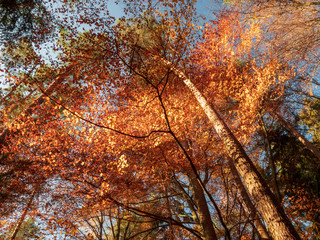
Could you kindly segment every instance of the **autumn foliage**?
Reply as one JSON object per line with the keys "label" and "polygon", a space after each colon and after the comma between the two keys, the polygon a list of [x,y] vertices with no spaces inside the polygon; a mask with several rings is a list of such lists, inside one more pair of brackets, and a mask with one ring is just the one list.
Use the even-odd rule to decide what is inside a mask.
{"label": "autumn foliage", "polygon": [[[260,213],[253,215],[245,204],[227,162],[229,158],[226,145],[213,127],[193,94],[182,80],[186,75],[216,109],[262,173],[265,150],[257,144],[262,128],[259,116],[266,113],[266,105],[279,104],[287,85],[294,76],[292,67],[274,58],[260,56],[259,51],[263,32],[258,23],[253,21],[249,24],[242,24],[240,14],[227,11],[221,12],[216,20],[202,24],[193,3],[181,1],[160,1],[154,8],[151,2],[141,2],[138,9],[135,4],[140,1],[124,2],[126,16],[117,20],[106,12],[104,1],[98,9],[94,2],[85,3],[80,1],[62,6],[75,19],[62,21],[55,45],[57,61],[47,65],[35,51],[27,51],[32,57],[21,58],[27,69],[7,70],[7,83],[9,88],[2,100],[1,110],[0,211],[2,231],[6,231],[19,218],[33,190],[37,188],[37,193],[28,212],[45,226],[43,233],[58,237],[63,236],[72,239],[190,239],[259,239],[261,232],[257,231],[254,220],[261,219]],[[306,198],[295,194],[291,199],[298,207]],[[91,26],[81,32],[69,26],[73,20],[76,26]],[[289,206],[289,217],[294,213],[295,208]],[[10,57],[16,58],[20,51],[16,50]],[[148,10],[142,14],[142,9],[147,6]],[[314,201],[312,207],[316,207],[319,202]]]}

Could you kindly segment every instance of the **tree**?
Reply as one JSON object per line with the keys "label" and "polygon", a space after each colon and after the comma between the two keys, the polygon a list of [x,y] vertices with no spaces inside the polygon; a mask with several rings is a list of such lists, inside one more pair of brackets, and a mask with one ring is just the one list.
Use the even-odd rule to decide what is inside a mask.
{"label": "tree", "polygon": [[[160,57],[159,61],[163,62],[161,63],[168,66],[170,70],[174,71],[175,74],[184,79],[184,81],[188,87],[192,89],[191,91],[201,100],[203,104],[202,107],[211,113],[206,113],[212,116],[213,119],[211,123],[216,124],[216,122],[221,121],[218,116],[216,112],[212,112],[212,110],[205,102],[204,98],[201,99],[202,96],[199,92],[190,81],[190,80],[186,78],[184,74],[180,71],[173,67],[172,67],[170,62]],[[236,149],[242,149],[240,145],[240,144],[237,147],[235,145],[229,149],[228,149],[230,153]],[[219,129],[226,129],[226,125],[221,122],[219,127],[215,126]],[[246,174],[245,173],[244,175],[242,171],[242,176],[249,176],[249,169],[253,167],[252,163],[251,162],[251,167],[248,168]],[[232,141],[236,142],[238,141],[233,138],[231,141],[232,137],[230,137],[230,140],[224,140],[227,142],[229,141],[234,142]],[[282,217],[286,220],[283,221],[289,223],[284,214],[285,213],[282,213]],[[298,236],[293,232],[295,232],[291,226],[291,234],[295,235],[296,238]],[[257,182],[262,181],[261,177],[257,177],[255,181]],[[273,202],[274,206],[277,206],[274,200],[267,200]],[[266,206],[266,204],[264,203],[260,205],[262,210],[262,206]],[[261,199],[261,196],[257,196],[256,200]],[[272,235],[276,236],[275,229]],[[247,158],[249,157],[243,157],[247,159],[245,160],[252,162]],[[227,135],[232,136],[229,132]],[[267,193],[272,196],[271,192]],[[278,207],[279,211],[281,212],[280,208]],[[222,137],[224,135],[220,135],[221,138]],[[260,192],[263,194],[264,191]],[[228,144],[232,144],[234,143],[230,143]],[[274,209],[277,207],[273,207]],[[265,215],[266,219],[267,215]],[[277,234],[279,235],[279,231]],[[235,156],[230,155],[233,157]],[[266,212],[270,212],[270,209],[269,211]],[[224,138],[227,139],[229,138]],[[239,150],[242,151],[244,150]],[[287,234],[289,233],[284,233]]]}
{"label": "tree", "polygon": [[[197,99],[200,103],[225,145],[229,155],[233,161],[238,171],[244,180],[245,184],[258,206],[258,208],[267,224],[273,238],[286,239],[286,238],[299,239],[299,237],[290,223],[284,212],[276,201],[275,198],[258,172],[250,159],[245,152],[240,143],[231,132],[230,130],[222,120],[218,113],[207,104],[205,99],[201,94],[194,86],[181,72],[177,72],[181,77],[181,74],[191,90],[195,94]],[[266,79],[260,79],[263,81],[258,86],[258,88],[253,88],[252,90],[263,91],[258,96],[263,97],[266,90],[269,85],[268,80],[272,80],[269,75]],[[283,230],[277,229],[279,223],[272,223],[272,220],[269,223],[269,219],[275,219],[275,218],[282,219],[283,223]],[[274,209],[279,212],[274,212],[275,215],[279,214],[278,216],[269,218],[273,208]],[[232,53],[232,41],[227,49]],[[245,52],[248,51],[248,46],[244,45]],[[269,209],[263,209],[268,205],[273,207]],[[205,43],[209,48],[211,47],[211,44]],[[212,39],[209,39],[208,43],[211,43]],[[208,60],[204,58],[204,64]],[[242,85],[246,88],[246,82]],[[226,40],[226,45],[228,47],[228,43]],[[204,52],[206,48],[202,48]],[[209,74],[212,74],[209,69]],[[247,104],[244,99],[244,104]],[[250,99],[252,104],[254,102]],[[254,104],[253,106],[253,113],[254,111]],[[212,45],[215,47],[218,45]],[[284,227],[287,223],[288,225]],[[261,190],[257,189],[261,188]]]}
{"label": "tree", "polygon": [[[52,202],[43,218],[47,218],[52,230],[57,226],[64,226],[68,235],[76,234],[77,222],[68,218],[72,212],[98,205],[100,210],[116,206],[144,217],[160,221],[159,227],[165,229],[158,236],[174,236],[213,239],[224,236],[231,238],[230,231],[240,237],[251,230],[243,222],[243,209],[239,201],[232,199],[237,208],[229,211],[230,197],[224,195],[237,195],[234,191],[225,189],[227,178],[220,179],[217,175],[208,176],[215,171],[216,153],[225,148],[255,201],[274,238],[300,239],[286,216],[231,129],[237,134],[242,133],[249,139],[242,143],[250,143],[250,125],[242,124],[254,116],[269,88],[276,88],[274,95],[281,95],[282,89],[272,85],[276,82],[285,83],[287,76],[281,72],[281,66],[275,60],[260,65],[247,56],[252,49],[256,28],[252,27],[246,32],[246,28],[234,23],[234,18],[220,18],[217,29],[207,26],[203,41],[199,41],[200,36],[192,7],[179,3],[164,2],[162,6],[168,10],[148,13],[158,22],[145,31],[143,20],[129,20],[127,26],[134,21],[140,30],[126,28],[126,24],[119,24],[100,31],[112,18],[97,23],[96,29],[77,34],[73,32],[62,33],[60,41],[61,52],[60,61],[64,63],[72,63],[71,74],[61,74],[47,89],[35,80],[41,93],[41,102],[36,100],[22,121],[11,126],[11,122],[4,117],[4,122],[9,129],[19,128],[18,134],[10,139],[1,138],[8,144],[7,152],[18,151],[21,155],[29,157],[47,178],[57,179],[68,188],[67,194],[56,186],[56,202]],[[174,203],[183,202],[176,192],[188,199],[188,210],[194,217],[186,222]],[[209,105],[199,90],[201,88],[215,104]],[[217,109],[226,106],[232,110],[219,115]],[[222,83],[228,84],[217,92],[214,87]],[[231,124],[229,129],[220,116],[224,116]],[[172,184],[172,178],[177,178],[180,188]],[[144,35],[153,42],[138,41]],[[214,190],[215,180],[219,183],[220,189]],[[247,98],[245,94],[237,94],[238,89],[243,93],[251,93]],[[215,198],[223,199],[218,205]],[[157,209],[153,207],[153,201],[157,202]],[[159,200],[155,201],[153,195],[159,196]],[[54,210],[51,219],[49,209]],[[215,137],[204,136],[217,133]],[[198,49],[193,46],[198,40]],[[193,195],[191,191],[189,185],[193,185]],[[234,32],[237,27],[241,34]],[[193,83],[187,75],[195,79]],[[241,132],[238,126],[245,127]],[[211,81],[212,85],[204,86]],[[200,102],[200,107],[194,98]]]}

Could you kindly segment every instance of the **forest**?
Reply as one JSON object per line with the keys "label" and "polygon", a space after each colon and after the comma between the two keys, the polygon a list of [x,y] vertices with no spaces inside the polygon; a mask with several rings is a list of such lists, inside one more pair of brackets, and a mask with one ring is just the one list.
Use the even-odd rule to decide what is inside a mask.
{"label": "forest", "polygon": [[320,240],[320,94],[317,88],[320,84],[319,64],[320,30],[319,26],[320,2],[316,0],[227,0],[221,1],[179,0],[0,0],[0,240],[64,239],[95,240],[163,239],[241,240]]}

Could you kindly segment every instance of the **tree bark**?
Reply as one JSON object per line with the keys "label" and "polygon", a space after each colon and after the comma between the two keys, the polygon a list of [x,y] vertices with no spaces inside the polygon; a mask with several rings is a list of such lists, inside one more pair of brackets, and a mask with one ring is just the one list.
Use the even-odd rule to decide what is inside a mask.
{"label": "tree bark", "polygon": [[257,232],[262,240],[271,240],[271,239],[268,232],[266,228],[260,219],[260,218],[256,209],[251,200],[249,195],[248,194],[234,165],[231,159],[229,157],[228,161],[230,168],[234,178],[234,182],[236,183],[237,187],[239,190],[242,198],[244,202],[249,213],[250,218],[252,218],[257,231]]}
{"label": "tree bark", "polygon": [[257,170],[253,163],[244,150],[240,143],[233,134],[214,108],[209,105],[204,97],[191,81],[191,80],[186,77],[184,73],[173,66],[170,61],[161,58],[161,61],[173,71],[175,75],[181,78],[199,103],[224,144],[226,149],[243,181],[250,194],[256,203],[259,210],[269,229],[272,238],[276,240],[287,240],[291,239],[300,240],[299,236],[289,219],[286,215],[282,207],[278,204],[276,199],[265,181]]}
{"label": "tree bark", "polygon": [[317,157],[320,162],[320,152],[318,148],[317,148],[309,141],[302,135],[287,121],[279,114],[274,110],[271,107],[267,107],[268,111],[290,132],[306,147]]}
{"label": "tree bark", "polygon": [[217,239],[213,225],[213,224],[208,206],[203,190],[198,180],[196,175],[191,171],[189,178],[189,179],[191,183],[194,197],[194,201],[198,209],[198,213],[200,224],[203,230],[204,238],[204,239],[209,240],[215,240]]}

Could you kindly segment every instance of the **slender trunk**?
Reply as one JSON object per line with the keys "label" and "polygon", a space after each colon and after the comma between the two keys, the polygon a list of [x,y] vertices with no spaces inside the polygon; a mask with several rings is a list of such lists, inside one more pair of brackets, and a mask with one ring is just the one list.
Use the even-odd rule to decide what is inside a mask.
{"label": "slender trunk", "polygon": [[[166,198],[166,205],[170,218],[174,218],[175,217],[173,213],[172,212],[171,205],[169,199],[170,198]],[[172,227],[172,225],[173,224],[169,223],[170,235],[168,240],[169,240],[173,239],[174,235],[174,231]],[[168,192],[166,187],[164,185],[163,188],[164,193],[165,191],[165,196],[169,196],[170,194]],[[177,216],[176,218],[178,220],[179,220]]]}
{"label": "slender trunk", "polygon": [[10,238],[10,240],[14,240],[21,226],[24,221],[27,214],[30,208],[36,194],[39,190],[40,186],[40,184],[38,184],[33,191],[25,208],[12,234]]}
{"label": "slender trunk", "polygon": [[276,165],[274,157],[273,157],[271,145],[269,139],[267,130],[262,116],[259,114],[262,126],[266,140],[267,147],[266,145],[267,150],[266,151],[270,162],[272,173],[273,182],[275,195],[276,195],[278,202],[281,203],[282,199],[282,197],[280,191],[278,182],[277,177]]}
{"label": "slender trunk", "polygon": [[267,107],[268,111],[289,131],[306,147],[320,160],[320,152],[318,148],[317,148],[309,141],[302,135],[287,121],[280,115],[274,110],[270,107]]}
{"label": "slender trunk", "polygon": [[198,213],[200,224],[203,230],[204,238],[204,239],[209,240],[215,240],[217,239],[213,225],[213,224],[208,206],[203,190],[195,174],[191,171],[189,178],[191,183],[193,192],[194,198],[195,203],[198,209]]}
{"label": "slender trunk", "polygon": [[261,239],[265,240],[269,240],[271,239],[266,228],[260,219],[258,215],[258,213],[249,196],[246,189],[245,188],[237,171],[231,159],[229,157],[228,161],[230,168],[234,178],[234,182],[236,183],[237,187],[240,191],[241,196],[244,202],[249,213],[250,218],[252,218],[256,229]]}
{"label": "slender trunk", "polygon": [[[220,210],[218,206],[210,193],[205,186],[203,182],[198,174],[194,165],[193,164],[192,160],[188,154],[189,150],[188,150],[185,153],[188,160],[189,158],[189,160],[192,170],[192,172],[190,176],[192,176],[194,175],[197,179],[202,189],[202,190],[207,196],[213,205],[217,213],[219,219],[225,231],[225,239],[230,240],[231,240],[231,235],[226,223],[225,222],[222,215]],[[192,144],[189,140],[187,143],[188,148],[193,149]],[[176,140],[178,142],[179,142],[177,138]]]}
{"label": "slender trunk", "polygon": [[[256,239],[255,236],[257,234],[259,240],[266,240],[264,239],[262,238],[257,229],[254,223],[253,224],[251,217],[250,219],[250,214],[247,213],[247,209],[244,205],[243,207],[243,203],[239,198],[240,212],[242,208],[243,210],[244,208],[243,215],[246,219],[247,218],[248,223],[251,225],[252,229],[252,235],[251,239]],[[272,240],[270,239],[272,238],[268,239],[267,240]]]}
{"label": "slender trunk", "polygon": [[176,75],[180,77],[198,101],[224,144],[229,155],[234,163],[236,168],[243,180],[250,194],[256,202],[257,206],[270,231],[272,237],[276,240],[300,239],[300,238],[284,211],[282,207],[278,204],[276,199],[267,185],[267,184],[259,173],[239,142],[232,133],[228,127],[221,118],[216,110],[209,105],[204,97],[191,81],[191,80],[187,78],[183,72],[172,66],[172,63],[162,58],[161,61],[171,69]]}
{"label": "slender trunk", "polygon": [[196,222],[200,222],[199,218],[196,212],[195,205],[192,199],[191,198],[178,181],[174,176],[174,181],[173,183],[178,187],[180,191],[183,196],[183,197],[188,205],[189,208],[192,214],[192,219]]}

